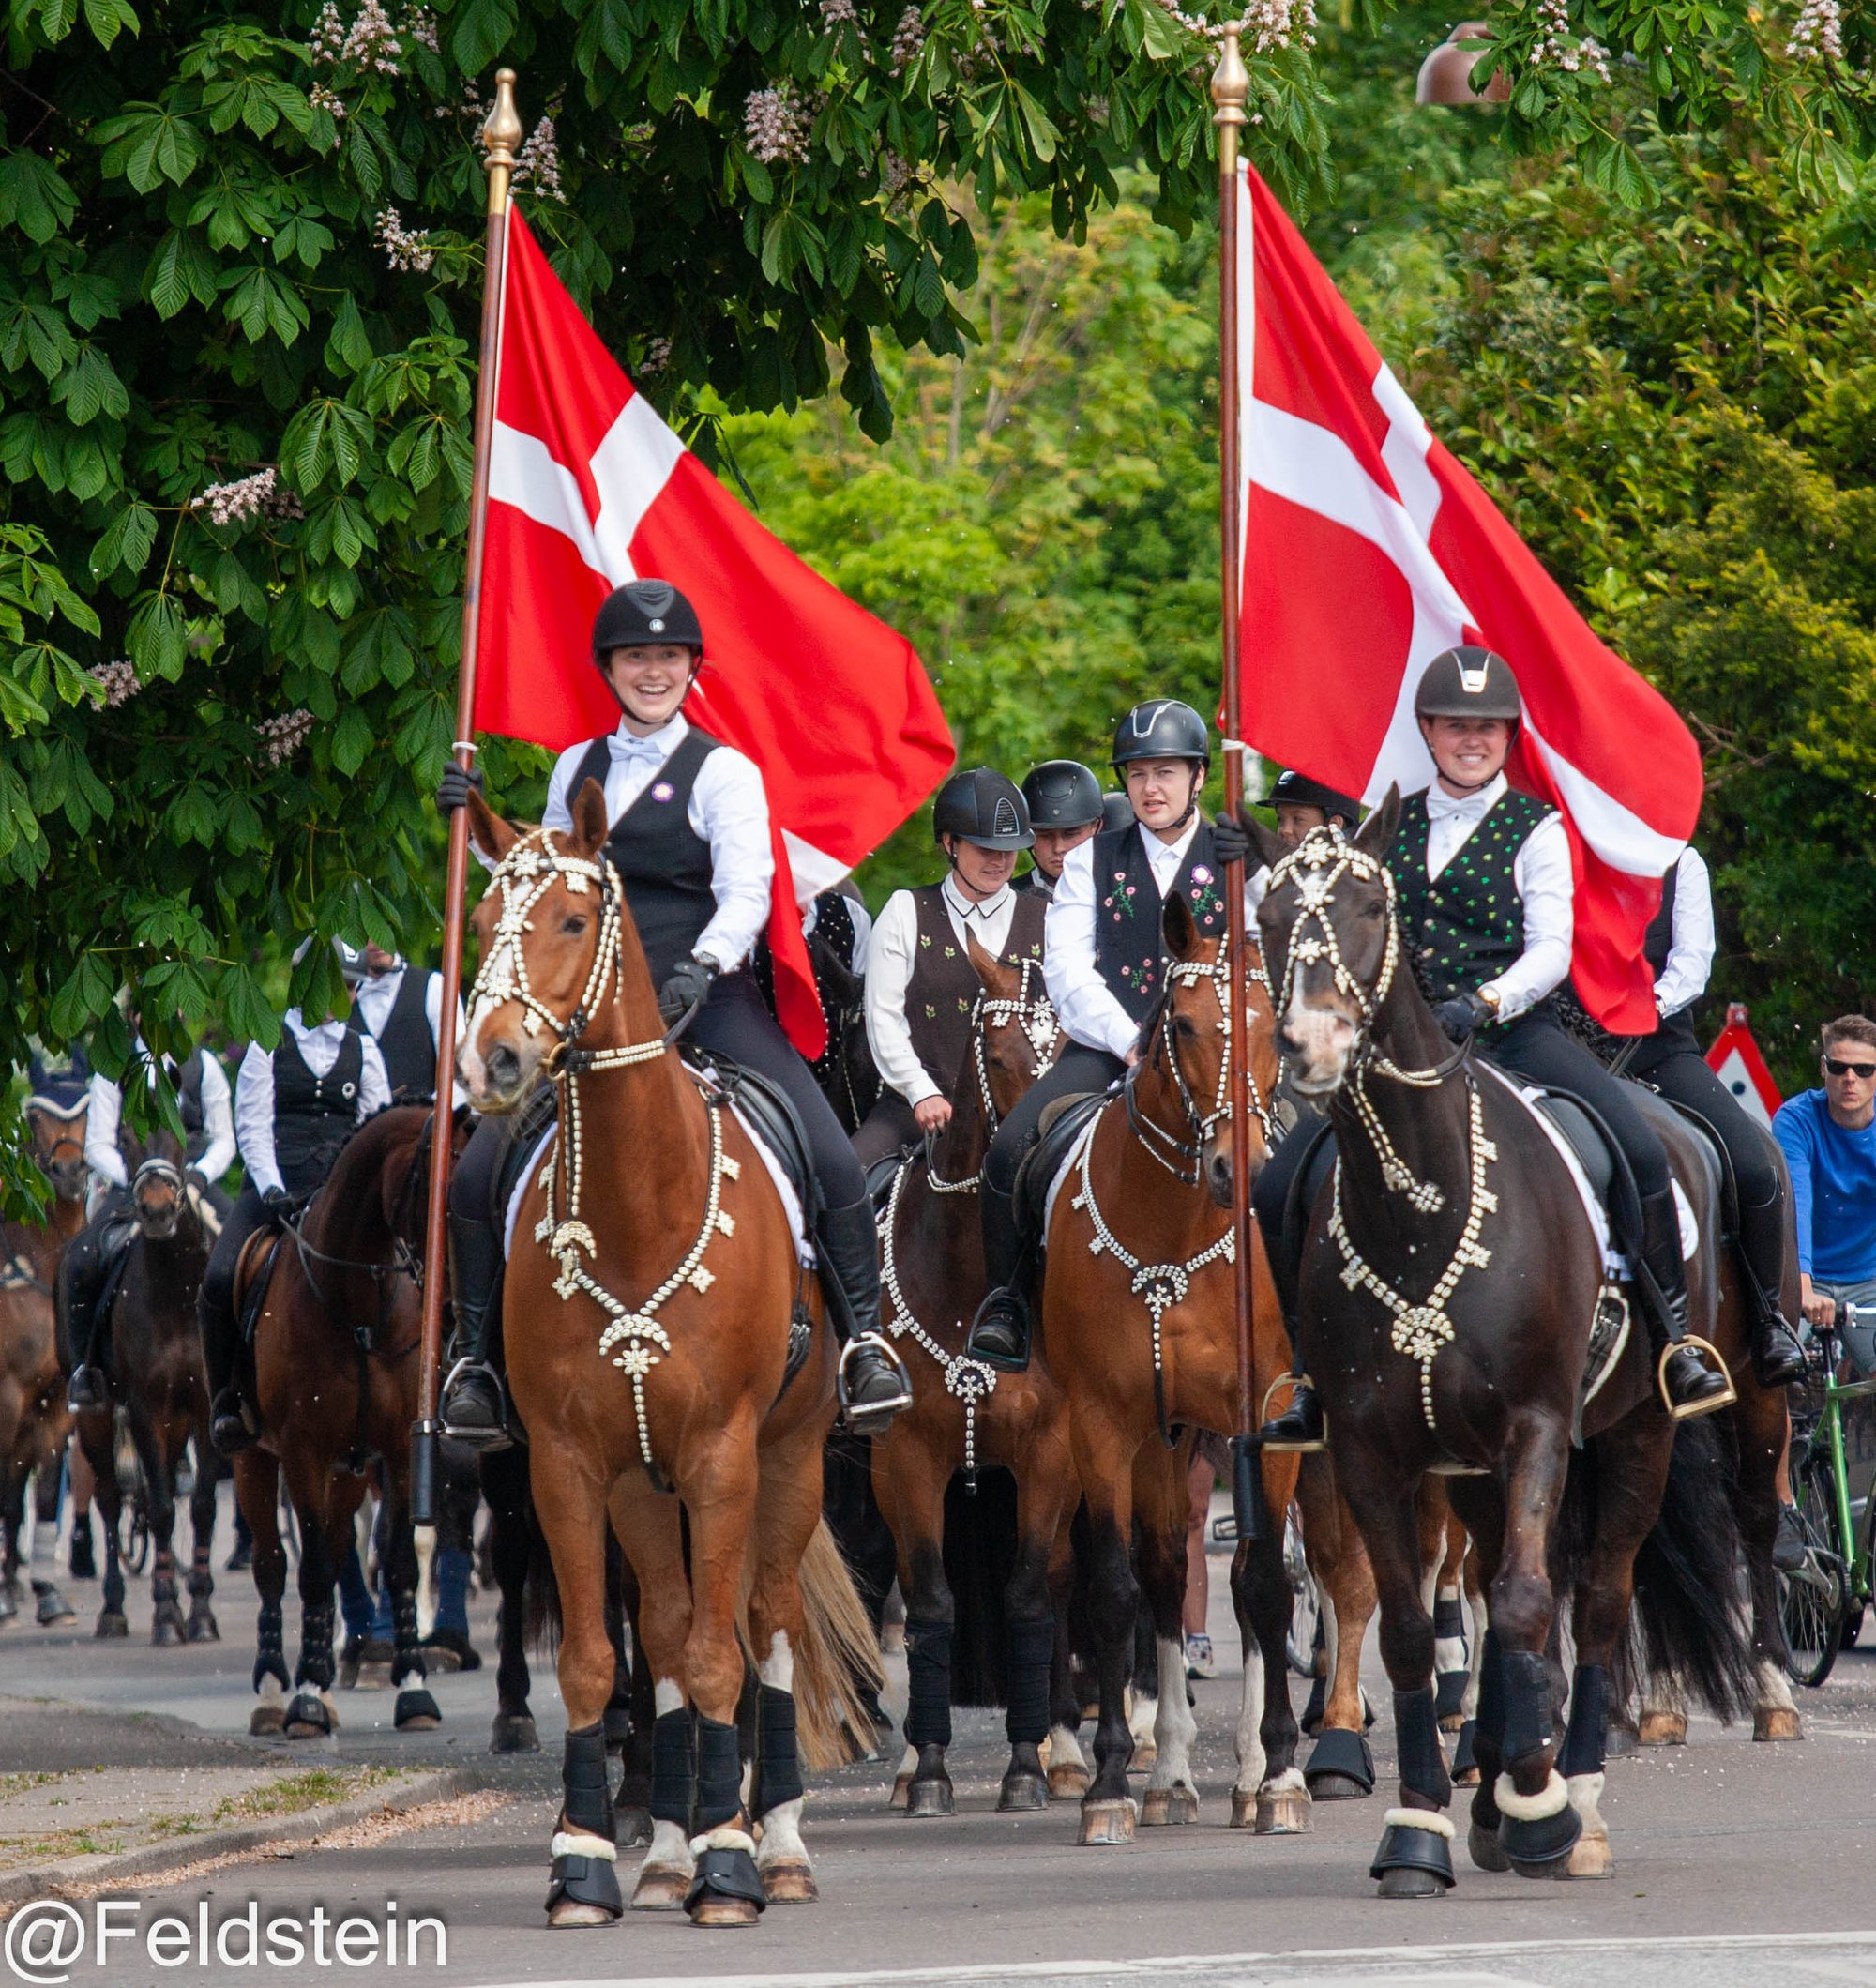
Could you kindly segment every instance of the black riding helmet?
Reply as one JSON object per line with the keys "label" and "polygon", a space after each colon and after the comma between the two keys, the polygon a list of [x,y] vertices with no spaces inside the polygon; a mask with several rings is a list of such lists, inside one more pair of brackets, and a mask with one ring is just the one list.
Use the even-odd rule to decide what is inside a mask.
{"label": "black riding helmet", "polygon": [[1278,777],[1267,800],[1270,806],[1287,805],[1317,808],[1323,812],[1326,820],[1340,816],[1353,827],[1360,821],[1360,805],[1350,797],[1294,770],[1285,770]]}
{"label": "black riding helmet", "polygon": [[946,834],[993,851],[1033,848],[1035,839],[1026,804],[1021,791],[1005,775],[982,766],[955,773],[945,782],[934,802],[932,823],[934,840],[941,841]]}
{"label": "black riding helmet", "polygon": [[686,597],[667,582],[658,579],[639,579],[628,583],[610,595],[596,617],[592,638],[594,661],[603,672],[608,655],[615,648],[668,643],[688,646],[700,661],[704,646],[703,632],[694,608]]}
{"label": "black riding helmet", "polygon": [[1426,666],[1416,690],[1415,707],[1416,718],[1447,717],[1505,720],[1516,723],[1523,718],[1521,698],[1512,667],[1498,654],[1480,645],[1462,645],[1444,651]]}
{"label": "black riding helmet", "polygon": [[1210,758],[1209,736],[1204,720],[1190,706],[1174,699],[1157,699],[1137,705],[1124,717],[1116,730],[1111,762],[1117,769],[1136,760],[1178,758],[1198,760],[1208,770]]}
{"label": "black riding helmet", "polygon": [[1102,818],[1102,797],[1098,779],[1089,767],[1072,760],[1057,759],[1036,765],[1022,782],[1021,792],[1033,826],[1066,830],[1098,823]]}

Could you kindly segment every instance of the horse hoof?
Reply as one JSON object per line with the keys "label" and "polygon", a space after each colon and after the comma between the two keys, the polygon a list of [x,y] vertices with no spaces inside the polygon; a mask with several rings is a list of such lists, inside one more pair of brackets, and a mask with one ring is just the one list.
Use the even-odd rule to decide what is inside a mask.
{"label": "horse hoof", "polygon": [[493,1721],[490,1752],[498,1754],[538,1753],[540,1749],[535,1722],[529,1714],[498,1712]]}
{"label": "horse hoof", "polygon": [[1801,1716],[1794,1708],[1775,1707],[1755,1707],[1753,1738],[1755,1741],[1793,1741],[1804,1738]]}
{"label": "horse hoof", "polygon": [[1149,1787],[1144,1791],[1139,1821],[1141,1827],[1162,1827],[1193,1824],[1198,1820],[1198,1798],[1194,1790],[1174,1784],[1169,1787]]}
{"label": "horse hoof", "polygon": [[1592,1880],[1611,1878],[1614,1874],[1613,1860],[1608,1837],[1584,1834],[1568,1854],[1565,1874],[1571,1879]]}
{"label": "horse hoof", "polygon": [[613,1860],[568,1853],[554,1859],[546,1907],[550,1928],[570,1928],[610,1924],[622,1916],[623,1906]]}
{"label": "horse hoof", "polygon": [[613,1924],[619,1915],[601,1905],[585,1904],[564,1898],[548,1907],[547,1919],[550,1929],[560,1930],[607,1926]]}
{"label": "horse hoof", "polygon": [[[429,1669],[446,1673],[477,1671],[481,1667],[482,1659],[465,1634],[458,1631],[438,1629],[423,1639],[419,1647]],[[609,1725],[608,1734],[609,1744],[613,1743]]]}
{"label": "horse hoof", "polygon": [[187,1641],[191,1644],[220,1641],[219,1624],[212,1613],[205,1612],[189,1616],[186,1631]]}
{"label": "horse hoof", "polygon": [[1670,1711],[1643,1712],[1638,1727],[1638,1743],[1643,1747],[1686,1745],[1688,1725],[1684,1713]]}
{"label": "horse hoof", "polygon": [[333,1729],[332,1716],[323,1699],[313,1692],[302,1692],[295,1694],[286,1709],[283,1722],[284,1736],[290,1739],[328,1737]]}
{"label": "horse hoof", "polygon": [[106,1610],[99,1616],[95,1632],[96,1638],[101,1640],[127,1638],[129,1634],[128,1619],[122,1611]]}
{"label": "horse hoof", "polygon": [[1604,1740],[1604,1759],[1632,1756],[1637,1750],[1639,1742],[1636,1728],[1625,1722],[1611,1720],[1606,1723]]}
{"label": "horse hoof", "polygon": [[694,1925],[708,1928],[729,1928],[753,1925],[768,1901],[747,1836],[739,1833],[739,1841],[708,1843],[698,1857],[696,1868],[685,1906]]}
{"label": "horse hoof", "polygon": [[1434,1873],[1418,1868],[1392,1868],[1384,1873],[1378,1882],[1377,1897],[1386,1900],[1433,1898],[1442,1897],[1447,1888]]}
{"label": "horse hoof", "polygon": [[283,1733],[285,1722],[285,1708],[277,1702],[263,1702],[255,1707],[251,1712],[249,1729],[251,1737],[278,1737]]}
{"label": "horse hoof", "polygon": [[722,1929],[751,1926],[757,1922],[761,1909],[751,1901],[740,1898],[706,1897],[700,1898],[696,1905],[688,1909],[691,1922],[698,1927],[708,1929]]}
{"label": "horse hoof", "polygon": [[771,1904],[803,1904],[818,1902],[818,1888],[810,1866],[805,1859],[779,1859],[765,1866],[758,1866],[767,1901]]}
{"label": "horse hoof", "polygon": [[647,1862],[641,1867],[629,1907],[635,1911],[675,1911],[684,1909],[693,1873],[684,1866],[654,1865]]}
{"label": "horse hoof", "polygon": [[1468,1851],[1472,1861],[1476,1868],[1489,1873],[1503,1874],[1510,1871],[1511,1863],[1499,1842],[1495,1829],[1487,1829],[1475,1821],[1470,1824],[1468,1833]]}
{"label": "horse hoof", "polygon": [[1368,1798],[1372,1793],[1371,1786],[1365,1785],[1356,1779],[1338,1773],[1326,1772],[1309,1775],[1309,1790],[1312,1798],[1318,1801],[1351,1800]]}
{"label": "horse hoof", "polygon": [[906,1811],[909,1816],[925,1818],[950,1815],[955,1813],[955,1795],[950,1780],[932,1779],[912,1780],[909,1785]]}
{"label": "horse hoof", "polygon": [[1130,1844],[1134,1841],[1136,1814],[1135,1803],[1129,1798],[1095,1800],[1083,1798],[1077,1844],[1083,1845],[1115,1845]]}
{"label": "horse hoof", "polygon": [[1157,1752],[1156,1740],[1149,1738],[1143,1741],[1136,1740],[1128,1764],[1129,1770],[1134,1772],[1148,1771],[1157,1764]]}
{"label": "horse hoof", "polygon": [[997,1807],[998,1813],[1045,1810],[1049,1806],[1050,1789],[1042,1776],[1023,1771],[1011,1771],[1005,1776],[1000,1786]]}
{"label": "horse hoof", "polygon": [[1317,1738],[1303,1774],[1310,1794],[1316,1800],[1362,1799],[1370,1795],[1375,1782],[1372,1753],[1364,1735],[1349,1729],[1325,1727]]}
{"label": "horse hoof", "polygon": [[[1259,1835],[1279,1835],[1309,1833],[1312,1827],[1312,1795],[1306,1789],[1290,1789],[1267,1793],[1260,1791],[1255,1798],[1253,1812],[1253,1831]],[[1233,1791],[1234,1820],[1237,1797]]]}
{"label": "horse hoof", "polygon": [[653,1822],[647,1808],[642,1805],[620,1803],[615,1807],[614,1836],[617,1846],[622,1849],[649,1846],[653,1834]]}
{"label": "horse hoof", "polygon": [[1051,1800],[1080,1800],[1084,1798],[1090,1785],[1091,1776],[1086,1767],[1079,1762],[1050,1766],[1047,1780],[1048,1793]]}
{"label": "horse hoof", "polygon": [[426,1689],[417,1688],[400,1691],[394,1710],[394,1724],[397,1731],[424,1731],[435,1729],[442,1723],[441,1710],[431,1693]]}
{"label": "horse hoof", "polygon": [[185,1642],[185,1630],[180,1614],[159,1610],[152,1621],[151,1640],[153,1647],[165,1647],[177,1646]]}
{"label": "horse hoof", "polygon": [[77,1614],[69,1602],[55,1586],[48,1583],[38,1589],[36,1616],[37,1625],[42,1629],[76,1623]]}

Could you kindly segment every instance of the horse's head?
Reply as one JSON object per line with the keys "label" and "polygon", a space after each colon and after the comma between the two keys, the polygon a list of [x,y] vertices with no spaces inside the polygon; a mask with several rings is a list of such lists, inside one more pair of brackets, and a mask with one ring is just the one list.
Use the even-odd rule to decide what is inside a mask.
{"label": "horse's head", "polygon": [[182,1172],[175,1163],[167,1158],[154,1157],[144,1161],[132,1178],[130,1190],[131,1208],[144,1237],[152,1241],[168,1241],[176,1235],[186,1206],[187,1191]]}
{"label": "horse's head", "polygon": [[1291,1063],[1293,1087],[1303,1096],[1323,1096],[1338,1090],[1394,983],[1401,956],[1393,880],[1384,858],[1396,835],[1399,815],[1399,791],[1393,790],[1351,839],[1327,827],[1312,829],[1296,848],[1276,863],[1258,916],[1282,1041]]}
{"label": "horse's head", "polygon": [[512,1112],[578,1041],[598,1047],[622,982],[656,1018],[649,980],[617,877],[602,856],[608,827],[603,792],[589,779],[573,799],[571,831],[520,830],[496,817],[477,794],[470,798],[472,834],[477,846],[496,857],[491,888],[473,917],[481,954],[456,1071],[479,1112]]}
{"label": "horse's head", "polygon": [[57,1200],[76,1204],[83,1199],[89,1175],[83,1152],[88,1115],[88,1100],[66,1109],[48,1098],[35,1096],[27,1100],[25,1114],[32,1141],[34,1160],[52,1183]]}
{"label": "horse's head", "polygon": [[1031,959],[1009,964],[995,959],[967,933],[966,953],[983,989],[974,1010],[971,1052],[980,1100],[990,1127],[1001,1122],[1059,1055],[1067,1041],[1046,992],[1040,963]]}

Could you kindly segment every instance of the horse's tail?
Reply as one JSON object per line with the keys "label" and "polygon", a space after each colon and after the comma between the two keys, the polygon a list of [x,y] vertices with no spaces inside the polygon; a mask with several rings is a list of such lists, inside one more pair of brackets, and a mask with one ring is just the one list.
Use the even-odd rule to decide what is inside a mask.
{"label": "horse's tail", "polygon": [[795,1657],[794,1687],[799,1720],[798,1740],[804,1767],[821,1772],[868,1756],[875,1742],[870,1703],[884,1683],[875,1631],[844,1558],[825,1520],[818,1523],[802,1560],[798,1577],[804,1614],[803,1632]]}
{"label": "horse's tail", "polygon": [[528,1562],[522,1591],[523,1639],[527,1647],[547,1658],[556,1653],[563,1631],[561,1598],[552,1556],[530,1498],[525,1501],[524,1509],[512,1516],[511,1524],[526,1524],[529,1537]]}

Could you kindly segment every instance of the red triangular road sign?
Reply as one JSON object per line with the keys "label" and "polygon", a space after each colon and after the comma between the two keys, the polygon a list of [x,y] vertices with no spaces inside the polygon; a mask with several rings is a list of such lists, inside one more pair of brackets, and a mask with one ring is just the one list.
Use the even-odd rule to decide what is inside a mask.
{"label": "red triangular road sign", "polygon": [[1783,1100],[1748,1026],[1747,1008],[1739,1003],[1728,1006],[1726,1024],[1707,1053],[1706,1060],[1743,1108],[1768,1127]]}

